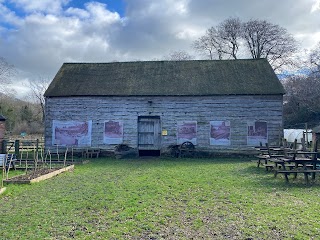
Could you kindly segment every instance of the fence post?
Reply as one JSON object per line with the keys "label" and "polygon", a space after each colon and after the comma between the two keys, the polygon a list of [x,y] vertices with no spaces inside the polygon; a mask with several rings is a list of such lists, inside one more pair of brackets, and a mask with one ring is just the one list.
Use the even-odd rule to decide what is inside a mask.
{"label": "fence post", "polygon": [[3,154],[7,154],[7,140],[3,140],[2,143],[2,149],[1,153]]}
{"label": "fence post", "polygon": [[19,154],[19,148],[20,144],[19,140],[15,140],[15,154],[18,158]]}
{"label": "fence post", "polygon": [[297,139],[294,140],[293,149],[296,150],[297,150]]}
{"label": "fence post", "polygon": [[36,147],[35,158],[36,164],[38,164],[39,156],[38,158],[39,146],[39,139],[37,139],[36,142]]}
{"label": "fence post", "polygon": [[305,141],[306,139],[307,148],[309,143],[308,140],[308,125],[309,124],[305,123],[306,134]]}

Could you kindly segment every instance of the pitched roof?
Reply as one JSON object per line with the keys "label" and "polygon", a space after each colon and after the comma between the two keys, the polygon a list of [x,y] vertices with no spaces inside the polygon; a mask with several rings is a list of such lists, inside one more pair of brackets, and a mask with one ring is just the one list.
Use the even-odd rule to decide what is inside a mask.
{"label": "pitched roof", "polygon": [[251,59],[249,60],[213,60],[171,61],[120,62],[106,63],[64,63],[58,72],[45,93],[45,97],[74,96],[155,96],[222,95],[244,94],[248,95],[255,94],[261,95],[278,94],[284,94],[284,89],[273,70],[266,59],[261,59],[255,60]]}

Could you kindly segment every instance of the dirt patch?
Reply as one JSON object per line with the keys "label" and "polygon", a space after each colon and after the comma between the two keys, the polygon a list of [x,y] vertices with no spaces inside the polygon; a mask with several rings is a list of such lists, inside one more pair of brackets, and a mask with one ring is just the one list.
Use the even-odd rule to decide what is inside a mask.
{"label": "dirt patch", "polygon": [[4,180],[4,183],[15,183],[20,184],[33,183],[48,179],[57,175],[63,172],[68,171],[73,171],[74,167],[74,165],[70,165],[70,166],[58,168],[46,169],[39,169],[35,171],[31,171],[26,174],[13,177],[7,180]]}
{"label": "dirt patch", "polygon": [[14,180],[20,181],[27,180],[31,180],[37,178],[41,176],[55,171],[60,169],[62,168],[54,168],[50,169],[40,169],[29,171],[28,170],[27,174],[16,176],[15,175]]}

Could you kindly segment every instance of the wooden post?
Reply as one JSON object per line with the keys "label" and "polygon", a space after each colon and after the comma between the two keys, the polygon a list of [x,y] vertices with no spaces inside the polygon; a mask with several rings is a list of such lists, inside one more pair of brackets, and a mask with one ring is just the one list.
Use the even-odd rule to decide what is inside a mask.
{"label": "wooden post", "polygon": [[[307,148],[311,147],[313,146],[309,144],[309,140],[308,133],[312,133],[312,129],[311,131],[308,131],[308,125],[306,122],[305,126],[306,130],[305,129],[306,139]],[[311,140],[312,142],[312,139]]]}
{"label": "wooden post", "polygon": [[306,122],[305,125],[306,133],[305,131],[306,137],[306,142],[308,148],[308,125]]}
{"label": "wooden post", "polygon": [[8,141],[4,140],[2,142],[2,152],[0,153],[4,154],[7,154],[7,142]]}
{"label": "wooden post", "polygon": [[317,152],[318,146],[318,141],[320,140],[316,140],[314,144],[314,151]]}
{"label": "wooden post", "polygon": [[294,142],[293,149],[296,150],[297,150],[297,139],[295,139]]}
{"label": "wooden post", "polygon": [[20,144],[19,140],[15,140],[15,154],[18,158],[19,154],[19,148]]}
{"label": "wooden post", "polygon": [[280,147],[283,146],[284,131],[282,126],[280,123],[279,128],[279,145]]}
{"label": "wooden post", "polygon": [[[317,152],[318,146],[318,141],[317,139],[314,143],[312,151],[315,152]],[[313,157],[314,162],[316,159],[317,161],[318,154],[314,154],[312,155]]]}
{"label": "wooden post", "polygon": [[38,161],[38,153],[39,143],[39,139],[36,140],[36,144],[35,159],[35,169],[37,169]]}
{"label": "wooden post", "polygon": [[3,143],[5,135],[6,129],[5,123],[6,119],[4,116],[0,115],[0,153],[6,153],[6,148],[3,147],[7,145],[4,145]]}
{"label": "wooden post", "polygon": [[[302,150],[305,151],[307,150],[306,144],[307,145],[305,141],[305,140],[304,136],[302,139],[301,137]],[[304,134],[303,133],[303,135],[304,135]]]}

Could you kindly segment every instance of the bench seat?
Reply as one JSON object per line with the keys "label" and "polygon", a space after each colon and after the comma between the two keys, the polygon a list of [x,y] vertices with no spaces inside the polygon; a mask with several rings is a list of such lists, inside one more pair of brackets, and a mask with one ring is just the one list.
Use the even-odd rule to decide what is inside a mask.
{"label": "bench seat", "polygon": [[267,172],[269,169],[271,170],[275,168],[275,164],[263,164],[263,165],[266,169]]}
{"label": "bench seat", "polygon": [[316,173],[320,173],[320,170],[318,169],[294,169],[292,170],[278,170],[277,173],[281,173],[284,174],[287,183],[288,181],[289,183],[288,175],[293,174],[295,174],[295,176],[299,173],[303,173],[305,178],[305,182],[307,183],[309,182],[308,175],[312,173],[312,179],[315,179],[315,175]]}

